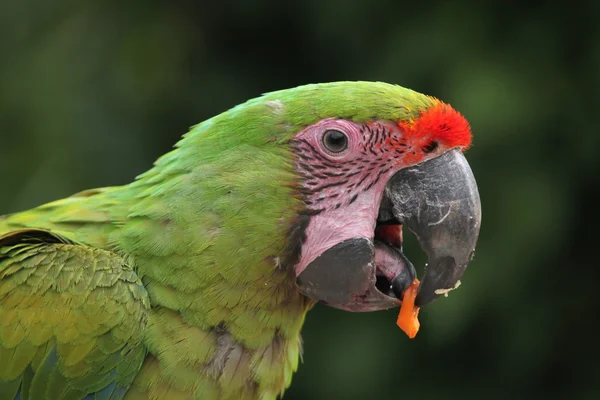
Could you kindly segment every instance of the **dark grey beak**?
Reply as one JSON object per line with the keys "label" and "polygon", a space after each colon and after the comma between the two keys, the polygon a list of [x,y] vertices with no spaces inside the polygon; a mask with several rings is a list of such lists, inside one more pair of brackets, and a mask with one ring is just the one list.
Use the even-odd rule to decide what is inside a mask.
{"label": "dark grey beak", "polygon": [[416,300],[416,306],[422,306],[432,301],[449,289],[454,289],[472,258],[479,233],[481,221],[481,204],[475,179],[468,163],[460,150],[455,149],[415,166],[401,170],[391,178],[385,189],[384,202],[391,206],[393,215],[400,223],[416,235],[422,249],[428,255],[428,260]]}
{"label": "dark grey beak", "polygon": [[416,235],[421,246],[428,256],[428,261],[416,300],[416,305],[421,306],[430,302],[443,293],[455,288],[473,255],[478,236],[481,218],[481,209],[479,195],[473,174],[462,152],[456,149],[412,167],[402,169],[393,176],[386,185],[380,207],[373,238],[357,237],[340,242],[325,251],[312,261],[297,277],[298,289],[306,296],[334,307],[350,311],[375,311],[400,306],[405,291],[417,276],[411,262],[402,254],[402,225],[406,227]]}

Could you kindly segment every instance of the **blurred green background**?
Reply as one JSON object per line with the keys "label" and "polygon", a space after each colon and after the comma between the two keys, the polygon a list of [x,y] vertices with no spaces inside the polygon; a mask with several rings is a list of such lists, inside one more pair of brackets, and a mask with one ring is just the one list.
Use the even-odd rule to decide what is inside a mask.
{"label": "blurred green background", "polygon": [[[126,183],[145,170],[192,125],[264,92],[314,82],[345,80],[380,80],[405,86],[439,97],[457,107],[471,122],[475,137],[467,156],[478,180],[483,206],[483,224],[477,252],[459,291],[422,310],[420,334],[411,342],[395,325],[397,310],[356,315],[319,306],[309,314],[304,330],[305,357],[285,399],[497,399],[501,398],[600,399],[600,338],[598,334],[600,269],[596,251],[599,221],[597,207],[600,137],[598,129],[600,82],[600,3],[485,2],[438,2],[431,5],[390,0],[364,2],[307,0],[290,3],[262,1],[31,1],[1,0],[0,11],[0,214],[21,210],[88,188]],[[422,263],[414,241],[408,241],[408,256]]]}

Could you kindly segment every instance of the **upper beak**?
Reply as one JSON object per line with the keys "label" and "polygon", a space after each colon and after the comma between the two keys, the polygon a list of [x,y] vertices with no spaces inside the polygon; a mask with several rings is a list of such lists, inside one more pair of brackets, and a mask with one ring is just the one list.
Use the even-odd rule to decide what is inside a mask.
{"label": "upper beak", "polygon": [[441,294],[455,288],[473,255],[479,232],[481,217],[480,201],[475,179],[465,158],[460,150],[455,149],[420,164],[400,170],[387,182],[379,209],[379,215],[373,238],[360,237],[344,240],[328,249],[310,263],[297,277],[298,288],[304,295],[332,306],[351,311],[369,311],[397,307],[401,302],[404,290],[414,281],[416,273],[413,266],[402,252],[402,241],[401,226],[405,226],[416,235],[421,247],[427,254],[428,260],[416,300],[416,305],[421,306],[432,301]]}
{"label": "upper beak", "polygon": [[416,236],[422,249],[427,255],[428,259],[415,304],[420,307],[432,301],[444,293],[455,288],[473,256],[476,243],[478,238],[481,221],[481,204],[476,182],[470,167],[460,150],[455,149],[413,167],[402,169],[391,178],[386,187],[384,196],[391,202],[394,216]]}

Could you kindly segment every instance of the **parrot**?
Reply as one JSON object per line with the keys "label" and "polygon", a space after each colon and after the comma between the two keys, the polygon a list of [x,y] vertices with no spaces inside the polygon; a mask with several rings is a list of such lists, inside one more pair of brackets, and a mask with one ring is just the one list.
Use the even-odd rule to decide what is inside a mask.
{"label": "parrot", "polygon": [[127,185],[90,189],[28,210],[0,216],[0,399],[87,399],[137,399],[266,400],[280,398],[291,383],[303,353],[301,330],[307,314],[317,303],[352,312],[378,311],[401,306],[404,292],[416,278],[416,269],[403,252],[403,226],[414,234],[427,257],[415,304],[422,307],[456,287],[473,256],[481,222],[481,205],[476,181],[464,154],[472,142],[471,127],[463,115],[439,99],[392,83],[363,81],[344,81],[312,84],[268,92],[191,127],[175,146]]}

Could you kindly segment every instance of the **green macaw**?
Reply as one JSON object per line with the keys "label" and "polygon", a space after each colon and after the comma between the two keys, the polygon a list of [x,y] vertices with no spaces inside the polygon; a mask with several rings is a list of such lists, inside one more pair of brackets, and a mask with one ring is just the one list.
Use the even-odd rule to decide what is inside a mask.
{"label": "green macaw", "polygon": [[402,224],[415,234],[429,259],[415,303],[421,307],[456,285],[472,256],[479,231],[481,212],[476,183],[462,152],[471,144],[471,133],[467,121],[450,106],[438,100],[395,85],[370,82],[341,82],[303,86],[266,94],[194,126],[173,149],[129,185],[88,190],[30,210],[0,217],[0,399],[276,399],[289,386],[302,352],[300,333],[307,311],[318,301],[349,311],[371,311],[400,306],[404,290],[416,279],[415,269],[402,252]]}

